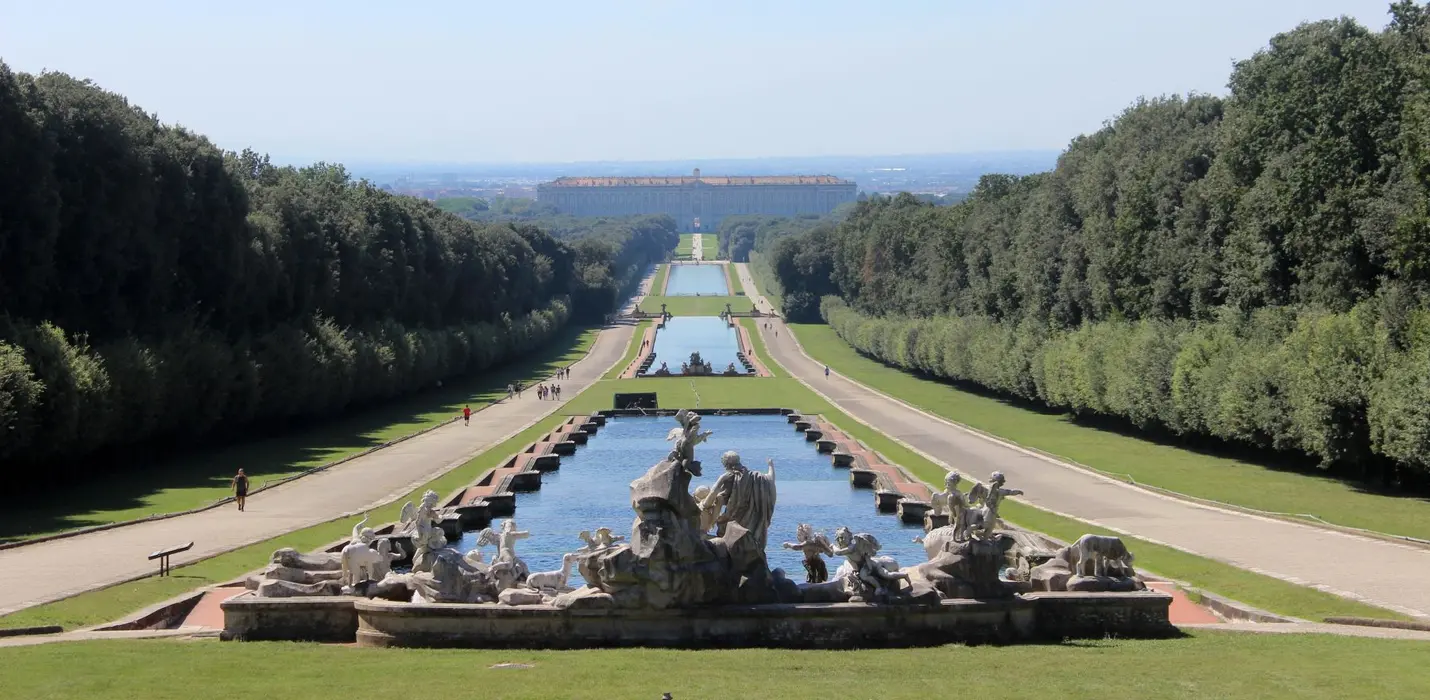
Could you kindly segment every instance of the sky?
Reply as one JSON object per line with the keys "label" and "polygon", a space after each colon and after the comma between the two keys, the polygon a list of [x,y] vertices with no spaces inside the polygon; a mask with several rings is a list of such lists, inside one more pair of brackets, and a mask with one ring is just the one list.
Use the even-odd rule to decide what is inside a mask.
{"label": "sky", "polygon": [[484,163],[903,154],[1062,149],[1074,136],[1097,129],[1140,96],[1195,92],[1223,94],[1234,61],[1250,57],[1276,34],[1308,21],[1347,15],[1376,30],[1386,25],[1389,0],[888,0],[878,2],[835,0],[571,0],[371,2],[367,0],[248,0],[238,3],[84,0],[0,0],[0,59],[20,72],[60,71],[91,80],[165,120],[202,133],[225,149],[253,148],[285,161]]}

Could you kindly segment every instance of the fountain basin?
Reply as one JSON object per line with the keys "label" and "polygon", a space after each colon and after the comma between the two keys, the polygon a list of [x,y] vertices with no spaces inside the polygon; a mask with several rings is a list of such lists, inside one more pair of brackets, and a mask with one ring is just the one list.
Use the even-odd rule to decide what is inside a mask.
{"label": "fountain basin", "polygon": [[1034,593],[997,600],[953,599],[930,605],[879,605],[859,603],[787,604],[662,610],[560,609],[547,605],[509,606],[493,604],[417,604],[345,597],[260,599],[247,592],[223,603],[227,637],[238,639],[316,639],[351,642],[367,647],[543,648],[666,647],[684,648],[757,647],[843,649],[847,648],[921,646],[963,643],[1056,642],[1071,638],[1159,638],[1178,634],[1167,618],[1172,596],[1152,590],[1129,593]]}

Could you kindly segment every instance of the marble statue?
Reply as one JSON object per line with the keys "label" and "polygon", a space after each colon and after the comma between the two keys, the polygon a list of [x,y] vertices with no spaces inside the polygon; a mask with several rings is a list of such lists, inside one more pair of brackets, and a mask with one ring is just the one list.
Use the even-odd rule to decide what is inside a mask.
{"label": "marble statue", "polygon": [[350,543],[341,550],[341,579],[346,587],[352,588],[362,581],[380,581],[390,572],[392,563],[402,557],[401,553],[393,553],[390,539],[384,538],[378,539],[371,528],[365,527],[369,517],[365,514],[363,519],[354,526]]}
{"label": "marble statue", "polygon": [[842,579],[849,602],[865,602],[886,601],[900,596],[902,582],[909,578],[909,574],[901,571],[887,569],[875,558],[881,546],[874,534],[860,533],[851,536],[847,547],[835,547],[832,554],[845,557],[853,570],[853,574]]}
{"label": "marble statue", "polygon": [[269,565],[258,575],[249,579],[246,584],[257,596],[273,598],[282,597],[318,596],[340,595],[343,584],[341,555],[324,552],[304,555],[291,548],[280,548],[272,554]]}
{"label": "marble statue", "polygon": [[[840,550],[848,550],[853,544],[854,533],[847,527],[842,526],[836,529],[836,534],[832,549],[835,556],[845,556],[836,552]],[[836,570],[832,580],[842,580],[856,573],[855,567],[846,559]],[[885,570],[896,571],[900,569],[900,565],[894,557],[886,555],[879,555],[874,558]]]}
{"label": "marble statue", "polygon": [[972,509],[966,529],[969,537],[987,541],[992,540],[999,524],[998,509],[1004,497],[1022,495],[1022,490],[1004,488],[1005,478],[1001,472],[994,472],[991,476],[989,485],[985,486],[981,483],[975,484],[968,495],[967,503]]}
{"label": "marble statue", "polygon": [[1133,556],[1119,537],[1086,534],[1072,544],[1058,550],[1051,559],[1033,567],[1028,576],[1033,590],[1046,591],[1116,592],[1143,590],[1145,586],[1132,567]]}
{"label": "marble statue", "polygon": [[609,548],[626,539],[624,535],[614,535],[610,529],[606,527],[601,527],[596,530],[595,539],[598,548]]}
{"label": "marble statue", "polygon": [[[556,597],[552,604],[562,608],[611,607],[654,609],[740,603],[753,604],[798,599],[798,587],[779,572],[769,571],[764,551],[775,500],[773,464],[765,474],[745,469],[736,453],[727,453],[721,461],[726,470],[699,502],[690,493],[690,481],[703,473],[694,449],[712,434],[701,429],[699,414],[683,409],[674,416],[679,425],[666,436],[674,445],[668,456],[631,483],[631,503],[636,515],[628,541],[592,551],[577,552],[577,564],[587,586]],[[716,527],[718,534],[712,538],[701,520]]]}
{"label": "marble statue", "polygon": [[716,517],[716,535],[725,540],[737,570],[764,566],[769,523],[772,517],[776,498],[774,462],[767,459],[767,473],[753,472],[743,465],[737,451],[727,451],[720,459],[725,472],[719,477],[701,506],[701,511],[713,507],[722,509]]}
{"label": "marble statue", "polygon": [[682,374],[696,376],[704,376],[713,374],[713,368],[711,364],[703,359],[698,350],[691,353],[687,362],[682,364]]}
{"label": "marble statue", "polygon": [[558,593],[570,590],[568,583],[572,565],[576,558],[576,554],[570,553],[563,555],[561,569],[555,571],[530,573],[525,582],[525,586],[531,589],[539,591],[550,591]]}
{"label": "marble statue", "polygon": [[709,533],[715,526],[715,522],[719,512],[719,504],[707,500],[711,491],[709,486],[702,485],[696,488],[693,493],[693,497],[700,505],[700,527],[702,532]]}
{"label": "marble statue", "polygon": [[404,505],[400,516],[402,532],[410,536],[415,549],[412,568],[412,572],[421,572],[430,571],[435,561],[436,552],[447,547],[446,537],[440,526],[440,518],[437,512],[437,506],[440,497],[435,491],[429,490],[424,493],[419,505],[415,506],[410,502]]}
{"label": "marble statue", "polygon": [[782,546],[787,549],[800,551],[803,555],[803,562],[806,570],[808,583],[825,583],[828,579],[828,570],[822,556],[833,555],[833,549],[827,538],[821,533],[816,533],[810,524],[800,523],[796,530],[796,542],[785,542]]}
{"label": "marble statue", "polygon": [[953,528],[953,534],[955,541],[962,541],[967,538],[967,531],[969,516],[969,506],[968,501],[958,487],[963,477],[956,471],[951,471],[946,475],[944,491],[933,494],[933,512],[938,515],[947,515],[949,526]]}

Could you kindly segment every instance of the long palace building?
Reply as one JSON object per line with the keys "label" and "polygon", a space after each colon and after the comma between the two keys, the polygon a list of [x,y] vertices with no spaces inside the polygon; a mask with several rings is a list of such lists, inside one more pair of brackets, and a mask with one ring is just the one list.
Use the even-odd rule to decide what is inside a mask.
{"label": "long palace building", "polygon": [[668,214],[674,218],[683,231],[714,230],[724,217],[745,214],[788,216],[829,213],[840,204],[856,200],[858,188],[854,182],[830,176],[702,176],[698,168],[692,176],[614,177],[564,177],[537,186],[537,201],[554,206],[559,212],[577,216],[610,216],[652,214]]}

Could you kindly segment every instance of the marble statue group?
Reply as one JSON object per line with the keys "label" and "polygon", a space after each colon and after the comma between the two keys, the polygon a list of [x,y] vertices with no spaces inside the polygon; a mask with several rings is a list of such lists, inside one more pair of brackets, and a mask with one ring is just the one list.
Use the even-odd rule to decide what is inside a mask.
{"label": "marble statue group", "polygon": [[[768,565],[766,554],[777,497],[775,464],[769,460],[764,471],[749,469],[735,450],[720,455],[720,473],[712,485],[690,490],[691,481],[704,473],[695,449],[713,434],[701,428],[699,414],[682,409],[666,439],[673,445],[667,456],[629,485],[634,518],[628,537],[603,526],[578,533],[579,546],[562,556],[560,569],[532,573],[516,551],[517,543],[531,535],[510,519],[479,533],[476,548],[463,554],[449,545],[442,529],[438,495],[428,490],[418,504],[407,503],[392,535],[379,536],[362,521],[353,529],[351,541],[333,554],[302,555],[291,549],[278,550],[264,573],[249,584],[262,596],[352,595],[422,603],[546,604],[560,608],[660,609],[734,604],[827,603],[931,604],[947,598],[1001,598],[1028,591],[1122,591],[1142,588],[1131,566],[1132,556],[1118,538],[1088,535],[1057,549],[1037,545],[1027,533],[1007,529],[998,518],[1003,499],[1020,494],[997,472],[964,495],[959,474],[951,471],[931,504],[934,513],[948,520],[919,538],[928,560],[905,568],[881,550],[876,536],[838,527],[832,541],[808,524],[798,524],[794,540],[781,546],[802,553],[806,581],[800,584]],[[410,554],[410,570],[393,571],[394,564]],[[831,576],[825,557],[844,558]],[[586,585],[571,587],[573,568]],[[488,562],[481,547],[497,548]]]}

